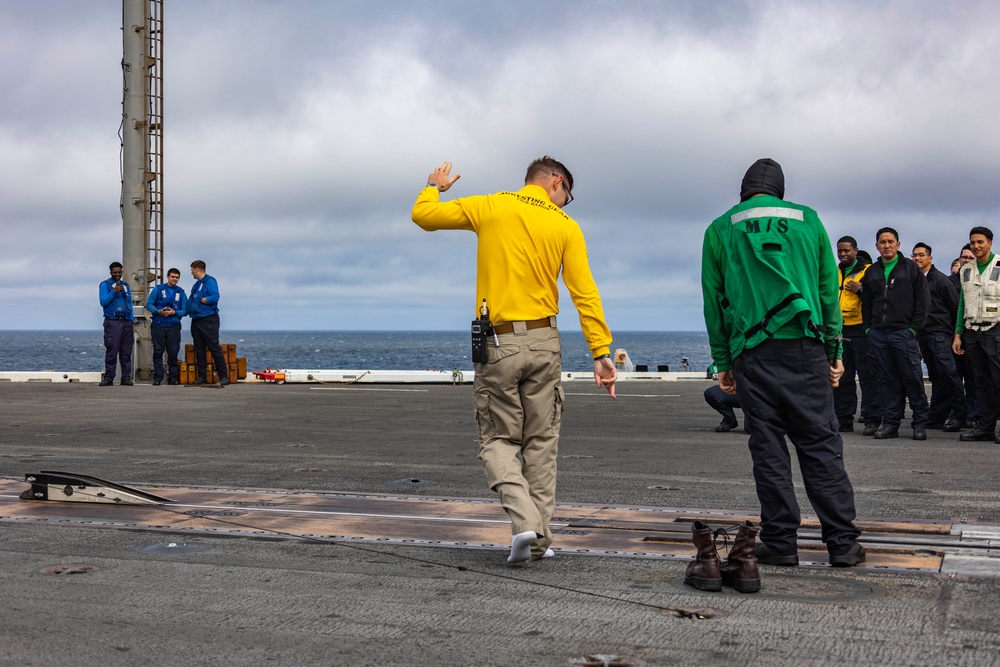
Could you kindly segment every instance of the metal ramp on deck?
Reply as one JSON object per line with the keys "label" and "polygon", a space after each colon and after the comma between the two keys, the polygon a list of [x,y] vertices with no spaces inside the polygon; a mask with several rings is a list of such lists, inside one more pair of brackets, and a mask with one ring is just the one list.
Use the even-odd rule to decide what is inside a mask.
{"label": "metal ramp on deck", "polygon": [[38,473],[29,473],[24,477],[32,486],[18,497],[23,500],[55,500],[69,502],[127,504],[157,504],[172,503],[172,500],[138,489],[90,476],[73,473],[54,471],[42,471]]}
{"label": "metal ramp on deck", "polygon": [[[45,472],[32,476],[30,491],[21,493],[15,480],[0,480],[0,522],[137,530],[192,535],[234,536],[273,539],[371,543],[453,548],[509,550],[510,524],[497,500],[360,493],[189,486],[150,486],[141,489],[68,473]],[[719,510],[558,503],[552,525],[556,553],[688,561],[696,552],[691,540],[691,522],[701,520],[717,528],[737,525],[746,520],[757,521],[758,517],[744,513]],[[868,558],[858,569],[915,572],[933,574],[1000,576],[1000,525],[967,526],[947,521],[910,521],[891,519],[859,519]],[[806,518],[800,531],[799,550],[801,567],[829,567],[816,518]]]}

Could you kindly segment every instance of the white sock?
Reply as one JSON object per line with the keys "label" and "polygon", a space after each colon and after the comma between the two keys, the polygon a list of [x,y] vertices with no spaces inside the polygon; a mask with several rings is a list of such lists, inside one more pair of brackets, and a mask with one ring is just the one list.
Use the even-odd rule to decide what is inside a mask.
{"label": "white sock", "polygon": [[547,548],[543,555],[541,557],[542,559],[546,559],[551,558],[555,556],[555,552],[550,548]]}
{"label": "white sock", "polygon": [[526,531],[512,536],[512,543],[510,555],[507,560],[508,563],[515,563],[529,560],[531,556],[530,548],[532,543],[537,539],[537,534],[533,531]]}

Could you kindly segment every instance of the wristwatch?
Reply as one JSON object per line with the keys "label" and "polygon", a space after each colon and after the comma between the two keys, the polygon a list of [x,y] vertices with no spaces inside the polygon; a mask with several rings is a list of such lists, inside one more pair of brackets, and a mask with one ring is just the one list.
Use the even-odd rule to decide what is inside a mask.
{"label": "wristwatch", "polygon": [[440,186],[436,183],[428,183],[427,182],[426,187],[433,187],[439,190],[440,192]]}

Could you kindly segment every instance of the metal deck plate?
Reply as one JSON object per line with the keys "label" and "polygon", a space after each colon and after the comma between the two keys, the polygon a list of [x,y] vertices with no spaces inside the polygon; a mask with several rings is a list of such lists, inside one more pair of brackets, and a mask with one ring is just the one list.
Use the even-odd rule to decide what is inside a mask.
{"label": "metal deck plate", "polygon": [[[0,479],[0,521],[156,531],[168,533],[243,536],[274,539],[308,539],[370,542],[460,548],[509,550],[510,523],[496,500],[396,495],[212,487],[140,486],[144,492],[171,498],[177,502],[159,505],[115,505],[18,499],[27,483]],[[745,520],[757,521],[758,517],[738,512],[678,508],[558,504],[552,525],[557,553],[687,560],[695,554],[689,525],[695,520],[705,521],[714,528],[738,525]],[[859,519],[868,556],[863,569],[916,571],[930,573],[951,572],[942,565],[960,558],[976,564],[957,569],[985,576],[1000,576],[1000,561],[993,540],[963,538],[961,527],[948,522]],[[802,567],[829,567],[815,518],[806,518],[800,536],[799,553]]]}

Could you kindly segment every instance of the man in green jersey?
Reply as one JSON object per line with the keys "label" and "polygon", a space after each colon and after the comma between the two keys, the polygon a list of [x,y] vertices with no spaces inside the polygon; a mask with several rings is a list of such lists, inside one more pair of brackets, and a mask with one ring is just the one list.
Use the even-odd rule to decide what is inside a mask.
{"label": "man in green jersey", "polygon": [[702,276],[705,320],[722,390],[737,394],[751,424],[749,444],[761,514],[761,542],[755,554],[761,564],[798,565],[797,534],[801,519],[794,489],[786,434],[794,445],[808,496],[819,519],[832,566],[852,566],[865,560],[865,550],[856,540],[861,534],[853,522],[856,515],[853,489],[843,464],[843,442],[838,431],[832,392],[843,372],[840,344],[841,322],[838,268],[827,232],[813,209],[783,200],[784,178],[780,165],[772,159],[760,159],[749,168],[742,182],[740,203],[715,220],[706,231],[703,245]]}

